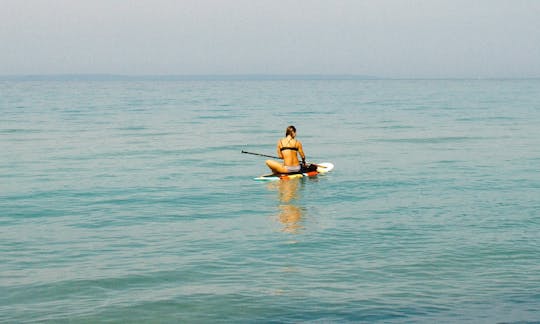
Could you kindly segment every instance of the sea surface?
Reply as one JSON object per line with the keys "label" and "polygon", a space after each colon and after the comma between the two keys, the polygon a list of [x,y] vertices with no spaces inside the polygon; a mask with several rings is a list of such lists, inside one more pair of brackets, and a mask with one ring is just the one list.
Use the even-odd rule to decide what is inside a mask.
{"label": "sea surface", "polygon": [[[173,323],[348,323],[434,323],[487,323],[540,322],[540,80],[353,80],[297,79],[157,80],[5,80],[0,83],[0,323],[54,322]],[[242,150],[275,156],[275,144],[289,124],[295,125],[309,162],[334,162],[335,170],[321,177],[261,183],[252,179],[268,172],[264,157],[242,154]]]}

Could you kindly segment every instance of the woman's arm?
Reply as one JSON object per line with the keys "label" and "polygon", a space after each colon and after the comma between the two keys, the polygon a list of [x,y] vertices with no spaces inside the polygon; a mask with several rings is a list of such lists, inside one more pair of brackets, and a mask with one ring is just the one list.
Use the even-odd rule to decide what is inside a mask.
{"label": "woman's arm", "polygon": [[296,141],[298,142],[298,152],[300,155],[302,159],[302,163],[305,163],[305,153],[304,153],[302,145],[300,141]]}
{"label": "woman's arm", "polygon": [[277,145],[277,154],[280,159],[283,159],[283,155],[281,151],[282,143],[281,145],[281,140],[278,140]]}

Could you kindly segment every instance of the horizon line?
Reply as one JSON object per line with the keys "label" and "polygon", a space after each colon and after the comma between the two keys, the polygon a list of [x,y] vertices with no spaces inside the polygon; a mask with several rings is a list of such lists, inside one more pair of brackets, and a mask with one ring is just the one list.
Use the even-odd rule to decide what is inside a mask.
{"label": "horizon line", "polygon": [[249,80],[310,80],[529,80],[540,79],[540,76],[534,77],[431,77],[382,77],[369,75],[353,74],[266,74],[262,73],[244,74],[122,74],[100,73],[53,73],[51,74],[12,74],[0,75],[0,81],[128,81],[132,80],[151,81],[206,81]]}

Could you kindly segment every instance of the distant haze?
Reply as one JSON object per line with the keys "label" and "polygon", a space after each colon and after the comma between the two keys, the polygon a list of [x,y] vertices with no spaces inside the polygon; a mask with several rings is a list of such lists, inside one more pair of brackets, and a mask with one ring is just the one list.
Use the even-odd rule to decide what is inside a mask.
{"label": "distant haze", "polygon": [[97,0],[87,1],[65,0],[0,0],[0,75],[71,74],[171,75],[199,75],[272,74],[361,75],[402,78],[442,78],[447,77],[498,78],[540,77],[540,0],[289,0]]}

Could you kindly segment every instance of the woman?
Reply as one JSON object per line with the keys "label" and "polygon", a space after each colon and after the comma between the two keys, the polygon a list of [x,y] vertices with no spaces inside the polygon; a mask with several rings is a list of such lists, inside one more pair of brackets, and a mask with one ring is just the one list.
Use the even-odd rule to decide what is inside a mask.
{"label": "woman", "polygon": [[285,137],[279,140],[277,144],[277,151],[279,158],[283,159],[283,164],[277,161],[271,160],[266,161],[267,166],[271,169],[274,174],[299,172],[301,168],[298,157],[299,153],[302,159],[302,164],[305,164],[305,154],[304,154],[301,142],[295,139],[296,135],[296,127],[292,126],[287,127]]}

